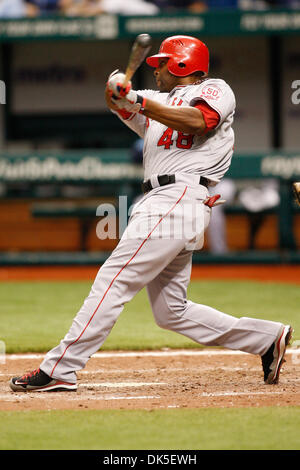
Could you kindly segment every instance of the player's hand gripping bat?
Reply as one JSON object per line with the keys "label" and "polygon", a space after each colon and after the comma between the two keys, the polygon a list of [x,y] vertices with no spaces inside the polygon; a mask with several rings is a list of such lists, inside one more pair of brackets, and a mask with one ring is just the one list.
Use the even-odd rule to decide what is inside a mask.
{"label": "player's hand gripping bat", "polygon": [[145,100],[142,96],[138,95],[135,91],[131,89],[131,79],[138,68],[144,60],[150,49],[152,40],[149,34],[139,34],[137,37],[133,45],[128,62],[125,74],[121,73],[117,70],[110,75],[107,85],[107,93],[110,97],[111,101],[117,108],[126,110],[130,112],[141,112],[144,110]]}
{"label": "player's hand gripping bat", "polygon": [[132,47],[127,66],[125,73],[125,75],[117,70],[112,73],[109,77],[108,84],[113,93],[113,98],[116,99],[125,97],[129,93],[131,89],[131,79],[138,68],[143,62],[151,47],[151,43],[152,41],[150,35],[146,34],[141,34],[137,36]]}

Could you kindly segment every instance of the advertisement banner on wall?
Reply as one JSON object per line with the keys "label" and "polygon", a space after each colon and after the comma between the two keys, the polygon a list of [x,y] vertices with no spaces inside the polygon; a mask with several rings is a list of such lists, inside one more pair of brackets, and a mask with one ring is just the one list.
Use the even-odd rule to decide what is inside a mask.
{"label": "advertisement banner on wall", "polygon": [[106,109],[104,97],[105,84],[110,73],[117,68],[125,69],[130,49],[130,43],[126,41],[114,41],[109,43],[103,42],[56,42],[18,43],[14,45],[14,52],[12,58],[12,114],[21,114],[76,113],[98,112]]}

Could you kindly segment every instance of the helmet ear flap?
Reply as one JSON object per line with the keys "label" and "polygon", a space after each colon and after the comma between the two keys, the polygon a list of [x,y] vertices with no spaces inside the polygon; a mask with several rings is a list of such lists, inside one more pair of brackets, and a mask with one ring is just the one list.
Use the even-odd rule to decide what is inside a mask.
{"label": "helmet ear flap", "polygon": [[175,55],[169,59],[168,62],[168,69],[170,73],[176,76],[185,76],[189,74],[189,68],[184,57],[179,57]]}
{"label": "helmet ear flap", "polygon": [[174,61],[174,57],[170,57],[167,62],[167,68],[170,74],[171,73],[173,75],[177,75],[176,64],[175,59]]}

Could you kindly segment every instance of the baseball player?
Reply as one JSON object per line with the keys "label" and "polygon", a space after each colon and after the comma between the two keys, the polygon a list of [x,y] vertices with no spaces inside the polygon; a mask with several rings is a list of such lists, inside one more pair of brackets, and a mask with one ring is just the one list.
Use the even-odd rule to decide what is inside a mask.
{"label": "baseball player", "polygon": [[208,225],[211,211],[219,196],[209,197],[208,187],[219,182],[229,168],[233,152],[234,136],[232,126],[235,109],[235,97],[229,85],[223,79],[209,78],[209,51],[205,44],[196,38],[188,36],[172,36],[162,42],[159,53],[146,59],[148,65],[154,68],[154,74],[159,91],[149,90],[134,91],[130,83],[123,88],[125,74],[115,72],[110,75],[105,92],[108,107],[130,128],[144,139],[144,195],[134,207],[127,227],[114,251],[98,272],[90,292],[73,321],[70,329],[58,346],[48,352],[38,369],[28,374],[10,379],[10,386],[13,391],[65,391],[76,390],[76,371],[81,370],[93,354],[97,352],[109,334],[124,306],[138,292],[146,286],[154,317],[160,327],[172,330],[206,346],[220,346],[261,356],[265,383],[274,384],[278,382],[281,367],[292,332],[291,326],[276,322],[245,317],[237,318],[205,305],[197,304],[187,299],[187,289],[190,279],[193,249],[199,249],[203,243],[203,234]]}

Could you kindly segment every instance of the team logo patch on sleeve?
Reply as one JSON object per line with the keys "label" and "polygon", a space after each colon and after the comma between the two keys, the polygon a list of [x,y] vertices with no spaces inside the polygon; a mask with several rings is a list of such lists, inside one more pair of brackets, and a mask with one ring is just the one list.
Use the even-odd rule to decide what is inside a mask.
{"label": "team logo patch on sleeve", "polygon": [[218,86],[214,85],[207,85],[202,89],[201,96],[211,100],[219,100],[223,94],[223,92]]}

